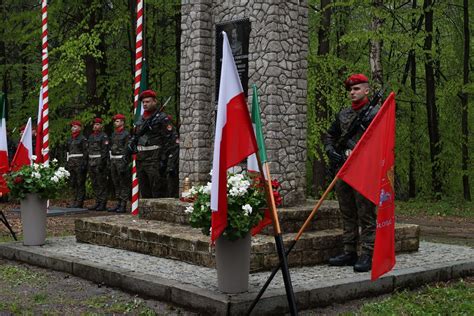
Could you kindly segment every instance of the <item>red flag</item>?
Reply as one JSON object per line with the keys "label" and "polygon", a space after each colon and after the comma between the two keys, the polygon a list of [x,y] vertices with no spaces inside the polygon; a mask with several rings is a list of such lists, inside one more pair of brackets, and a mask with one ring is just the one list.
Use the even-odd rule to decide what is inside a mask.
{"label": "red flag", "polygon": [[18,170],[25,165],[30,165],[32,157],[32,137],[31,118],[29,118],[19,144],[17,150],[11,163],[11,168],[14,172]]}
{"label": "red flag", "polygon": [[378,206],[376,235],[372,263],[371,279],[374,280],[392,269],[395,264],[395,240],[394,191],[394,158],[395,136],[395,96],[393,91],[388,97],[372,122],[336,176],[350,185],[361,194]]}
{"label": "red flag", "polygon": [[214,241],[220,236],[227,226],[227,169],[238,164],[244,159],[257,151],[257,146],[255,136],[240,80],[227,37],[226,33],[222,31],[223,41],[222,63],[217,113],[213,159],[211,194],[212,225],[211,240]]}

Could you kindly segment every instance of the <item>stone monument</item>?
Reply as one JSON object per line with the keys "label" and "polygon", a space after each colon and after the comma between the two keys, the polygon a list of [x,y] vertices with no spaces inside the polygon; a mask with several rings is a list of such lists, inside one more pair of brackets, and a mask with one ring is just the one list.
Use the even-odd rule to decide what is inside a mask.
{"label": "stone monument", "polygon": [[[249,96],[247,104],[251,104],[251,84],[257,84],[267,151],[272,177],[278,179],[282,185],[281,190],[284,205],[290,206],[305,201],[306,127],[308,30],[306,1],[257,0],[253,1],[242,0],[226,1],[196,0],[182,0],[182,12],[180,106],[181,123],[180,134],[181,143],[180,154],[180,188],[187,176],[193,184],[204,183],[210,180],[209,174],[212,164],[213,139],[216,105],[216,97],[218,65],[216,39],[219,35],[216,30],[222,29],[222,25],[231,25],[235,22],[246,20],[251,28],[248,37],[248,52],[246,62],[247,69],[239,68],[239,74],[247,72],[248,81],[244,88]],[[239,45],[246,44],[245,40],[241,43],[234,44],[235,54],[246,53]],[[230,39],[237,34],[229,34]]]}

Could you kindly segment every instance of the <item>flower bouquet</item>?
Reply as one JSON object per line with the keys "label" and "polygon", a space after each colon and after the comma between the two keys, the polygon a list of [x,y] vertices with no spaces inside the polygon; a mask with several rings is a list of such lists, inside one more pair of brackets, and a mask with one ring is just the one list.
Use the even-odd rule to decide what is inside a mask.
{"label": "flower bouquet", "polygon": [[30,193],[35,193],[42,199],[46,200],[56,198],[63,192],[64,188],[67,184],[67,180],[69,176],[69,172],[64,167],[59,167],[56,158],[50,164],[38,164],[34,163],[30,165],[26,165],[17,171],[13,171],[7,174],[6,177],[7,184],[12,198],[23,199]]}
{"label": "flower bouquet", "polygon": [[[263,178],[247,172],[240,173],[229,173],[227,179],[227,193],[228,201],[227,226],[223,234],[227,239],[232,240],[243,238],[264,219],[266,208],[266,199]],[[210,200],[211,184],[209,181],[206,185],[194,186],[187,192],[183,193],[183,198],[192,201],[192,205],[187,207],[185,212],[189,214],[191,227],[200,228],[203,234],[210,235],[211,229],[211,215]],[[279,186],[278,181],[272,180],[273,192],[277,206],[281,203],[281,196],[276,190]]]}

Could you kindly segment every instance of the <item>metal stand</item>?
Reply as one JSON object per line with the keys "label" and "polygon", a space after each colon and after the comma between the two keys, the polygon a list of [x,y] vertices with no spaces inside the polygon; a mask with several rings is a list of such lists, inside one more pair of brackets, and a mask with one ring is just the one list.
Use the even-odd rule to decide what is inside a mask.
{"label": "metal stand", "polygon": [[17,238],[15,233],[12,228],[3,212],[4,211],[0,211],[0,220],[7,228],[10,232],[15,241],[17,241]]}

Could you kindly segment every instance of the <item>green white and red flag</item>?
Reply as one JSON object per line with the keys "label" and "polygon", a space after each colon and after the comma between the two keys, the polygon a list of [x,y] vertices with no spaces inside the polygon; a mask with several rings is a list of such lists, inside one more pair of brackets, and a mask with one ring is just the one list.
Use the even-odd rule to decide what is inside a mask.
{"label": "green white and red flag", "polygon": [[222,32],[223,39],[222,60],[216,123],[214,148],[212,169],[211,200],[211,239],[213,242],[220,236],[227,226],[227,172],[228,168],[233,167],[257,151],[257,145],[252,125],[243,90],[231,50],[226,33]]}
{"label": "green white and red flag", "polygon": [[7,173],[9,169],[8,150],[7,138],[6,119],[6,109],[4,96],[3,93],[0,97],[0,191],[0,195],[4,195],[9,192],[6,182],[2,176]]}
{"label": "green white and red flag", "polygon": [[336,176],[347,183],[369,200],[378,206],[376,234],[372,263],[371,279],[375,280],[384,274],[392,270],[395,264],[395,209],[394,200],[395,196],[394,185],[394,160],[395,138],[395,95],[392,91],[345,163],[341,168]]}
{"label": "green white and red flag", "polygon": [[32,137],[31,116],[28,120],[15,154],[11,163],[11,169],[14,171],[18,171],[22,167],[26,165],[30,165],[32,162],[32,154],[33,156],[32,147]]}
{"label": "green white and red flag", "polygon": [[[258,147],[258,152],[262,165],[268,162],[266,151],[261,120],[260,114],[260,110],[259,99],[256,85],[254,83],[251,90],[253,90],[252,97],[251,119]],[[255,153],[248,157],[247,162],[247,171],[259,172],[261,176],[265,177],[265,180],[268,176],[264,167],[263,173],[259,168],[256,153]],[[252,228],[251,233],[253,235],[260,233],[263,228],[268,225],[272,223],[271,213],[267,207],[264,214],[264,218],[256,226]]]}

